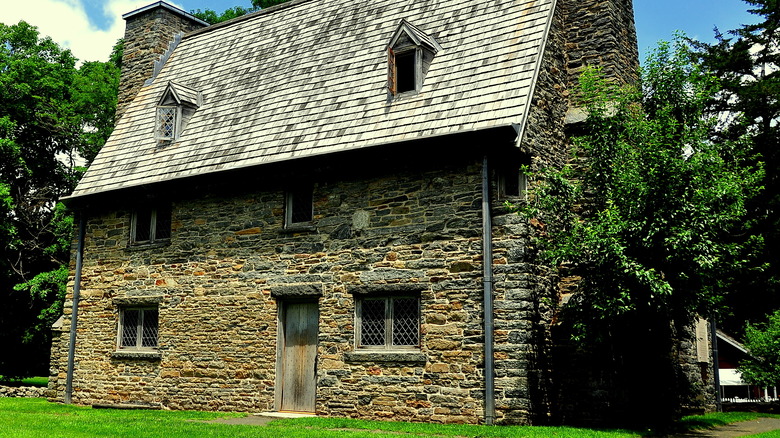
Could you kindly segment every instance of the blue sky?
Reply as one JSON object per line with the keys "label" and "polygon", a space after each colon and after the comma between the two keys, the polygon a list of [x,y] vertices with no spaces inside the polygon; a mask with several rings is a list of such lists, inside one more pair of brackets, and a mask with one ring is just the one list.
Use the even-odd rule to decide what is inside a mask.
{"label": "blue sky", "polygon": [[[62,45],[71,49],[80,60],[106,60],[115,41],[123,35],[124,25],[120,15],[152,2],[154,0],[0,0],[4,3],[0,11],[0,22],[11,25],[22,19],[38,27],[41,33],[49,36]],[[741,0],[634,0],[635,16],[639,42],[640,56],[644,57],[659,39],[670,40],[675,30],[681,30],[691,37],[710,42],[713,40],[713,27],[717,26],[723,32],[757,20],[754,16],[746,12],[748,5]],[[185,10],[209,9],[220,11],[233,6],[251,7],[251,0],[167,0]],[[365,1],[361,0],[342,0],[347,1]]]}

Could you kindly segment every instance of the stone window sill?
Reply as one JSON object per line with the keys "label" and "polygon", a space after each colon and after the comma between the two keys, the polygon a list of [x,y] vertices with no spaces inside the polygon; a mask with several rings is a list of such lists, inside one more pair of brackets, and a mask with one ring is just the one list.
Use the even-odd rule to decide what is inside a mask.
{"label": "stone window sill", "polygon": [[160,351],[144,350],[118,350],[112,353],[112,358],[117,359],[129,359],[152,360],[160,360],[162,355]]}
{"label": "stone window sill", "polygon": [[427,355],[418,351],[384,351],[358,350],[356,351],[348,352],[344,353],[344,360],[347,362],[392,362],[415,363],[427,363]]}
{"label": "stone window sill", "polygon": [[288,234],[309,233],[313,233],[317,231],[316,226],[308,223],[302,224],[296,224],[285,227],[280,230],[280,234]]}
{"label": "stone window sill", "polygon": [[171,242],[170,239],[163,239],[165,240],[160,240],[153,243],[127,244],[129,245],[125,249],[128,251],[140,251],[152,249],[156,249],[163,248],[170,245]]}

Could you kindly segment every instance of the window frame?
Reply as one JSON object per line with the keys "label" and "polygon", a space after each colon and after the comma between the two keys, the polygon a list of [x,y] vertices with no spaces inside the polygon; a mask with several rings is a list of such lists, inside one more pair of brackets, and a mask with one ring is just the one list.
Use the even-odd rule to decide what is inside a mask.
{"label": "window frame", "polygon": [[[422,317],[421,297],[417,294],[396,294],[392,295],[372,296],[360,296],[355,298],[355,349],[362,351],[420,351],[422,340],[422,333],[421,329]],[[397,345],[393,344],[395,321],[393,301],[401,299],[415,299],[417,306],[417,345]],[[362,306],[365,301],[382,301],[385,303],[384,330],[384,345],[362,345],[362,339],[363,323]]]}
{"label": "window frame", "polygon": [[[159,306],[137,305],[139,306],[123,306],[119,308],[119,312],[117,336],[117,351],[147,351],[154,352],[159,350]],[[136,339],[134,345],[124,345],[124,338],[126,311],[139,310],[139,317],[136,326]],[[154,346],[144,346],[143,343],[144,324],[147,319],[146,315],[148,311],[155,311],[157,323],[155,330]]]}
{"label": "window frame", "polygon": [[[172,233],[170,229],[172,212],[170,207],[155,206],[150,208],[149,239],[145,240],[137,240],[139,220],[139,209],[134,209],[131,216],[130,235],[130,244],[134,246],[143,245],[149,245],[157,243],[170,241],[171,235]],[[169,229],[166,237],[157,237],[157,228],[161,223],[158,219],[158,215],[163,211],[167,216],[167,221]]]}
{"label": "window frame", "polygon": [[[499,168],[497,182],[498,195],[500,199],[516,199],[527,200],[528,183],[528,179],[526,174],[520,166],[518,165],[516,169],[513,167],[505,167]],[[511,193],[507,193],[508,183],[507,185],[509,179],[515,179],[516,177],[518,194]]]}
{"label": "window frame", "polygon": [[[306,186],[301,186],[285,191],[284,218],[284,228],[294,228],[309,225],[313,220],[314,215],[313,200],[313,187],[310,185]],[[295,212],[300,209],[296,207],[296,202],[301,202],[301,196],[302,194],[307,202],[308,215],[306,220],[295,220]]]}
{"label": "window frame", "polygon": [[[170,104],[165,105],[161,104],[156,106],[155,115],[155,139],[159,141],[174,141],[179,138],[182,116],[182,106],[177,104],[172,105]],[[173,116],[172,131],[170,136],[161,135],[161,110],[170,110],[173,109]]]}
{"label": "window frame", "polygon": [[[392,92],[394,96],[401,96],[415,94],[419,93],[421,87],[422,67],[422,49],[416,46],[397,51],[390,50],[390,54],[393,58],[391,63],[390,63],[392,71],[391,71],[393,86]],[[411,53],[413,58],[411,67],[413,76],[412,81],[413,86],[411,89],[399,90],[399,75],[398,58],[402,56],[407,56]]]}

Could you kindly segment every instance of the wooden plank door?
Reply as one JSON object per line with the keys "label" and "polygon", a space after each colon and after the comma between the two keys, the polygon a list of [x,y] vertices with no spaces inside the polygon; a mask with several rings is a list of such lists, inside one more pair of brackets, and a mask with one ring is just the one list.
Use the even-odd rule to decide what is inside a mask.
{"label": "wooden plank door", "polygon": [[283,316],[283,336],[281,344],[280,368],[281,380],[281,401],[279,411],[311,412],[315,412],[316,382],[316,363],[318,328],[318,304],[314,302],[291,302],[285,304]]}

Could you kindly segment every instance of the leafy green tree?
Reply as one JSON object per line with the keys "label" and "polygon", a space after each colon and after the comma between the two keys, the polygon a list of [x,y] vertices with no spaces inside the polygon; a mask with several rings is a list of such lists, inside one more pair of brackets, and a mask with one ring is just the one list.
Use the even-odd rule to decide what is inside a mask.
{"label": "leafy green tree", "polygon": [[750,141],[746,144],[756,155],[757,159],[765,163],[766,173],[760,184],[765,188],[749,200],[747,206],[750,213],[742,231],[754,235],[765,242],[760,253],[746,255],[753,258],[752,266],[735,277],[734,292],[726,301],[731,311],[724,315],[723,322],[728,331],[739,334],[747,321],[757,322],[765,319],[767,312],[780,307],[780,171],[780,67],[780,7],[777,0],[745,0],[750,7],[749,12],[761,18],[757,24],[745,25],[724,35],[716,30],[716,40],[714,44],[694,43],[698,58],[707,72],[720,79],[721,89],[708,103],[708,110],[721,114],[721,125],[716,133],[717,140],[731,141],[747,137]]}
{"label": "leafy green tree", "polygon": [[257,9],[253,8],[249,9],[238,6],[227,9],[220,14],[210,9],[190,11],[192,15],[210,24],[214,24],[218,23],[242,16],[248,13],[255,11]]}
{"label": "leafy green tree", "polygon": [[289,0],[252,0],[252,3],[255,8],[262,9],[269,8],[269,7],[284,3]]}
{"label": "leafy green tree", "polygon": [[[92,62],[76,67],[76,60],[69,51],[61,48],[49,38],[41,38],[36,28],[22,21],[10,26],[0,23],[0,151],[0,296],[0,350],[9,353],[0,355],[0,376],[8,377],[47,373],[50,326],[61,312],[66,284],[73,220],[58,201],[73,190],[85,167],[95,155],[112,130],[119,70],[115,62],[102,63]],[[115,47],[114,61],[121,57],[121,43]]]}
{"label": "leafy green tree", "polygon": [[283,3],[290,0],[252,0],[253,8],[245,8],[238,6],[226,9],[221,14],[209,9],[191,11],[192,15],[211,24],[214,24],[229,20],[258,10],[263,9]]}
{"label": "leafy green tree", "polygon": [[767,322],[752,324],[747,324],[745,332],[745,340],[744,345],[752,357],[740,363],[739,369],[745,381],[752,384],[767,387],[777,386],[780,382],[780,310],[775,310],[768,318]]}
{"label": "leafy green tree", "polygon": [[[581,79],[583,104],[587,107],[588,116],[583,136],[575,139],[576,159],[562,170],[546,169],[536,176],[542,180],[524,213],[543,231],[537,241],[546,259],[564,268],[566,275],[581,277],[577,290],[561,313],[574,338],[601,354],[623,384],[616,385],[614,405],[628,405],[642,416],[637,421],[667,421],[677,416],[679,406],[685,402],[687,382],[677,366],[683,355],[678,342],[697,314],[710,315],[728,289],[729,273],[740,266],[739,255],[753,243],[734,236],[747,214],[745,201],[755,194],[762,170],[746,152],[743,138],[712,142],[711,134],[718,120],[706,114],[706,104],[719,89],[717,80],[692,63],[688,47],[679,40],[672,44],[663,43],[650,55],[642,72],[642,89],[620,88],[598,77],[598,72],[586,72]],[[649,391],[638,391],[634,382],[651,374],[665,382]],[[627,397],[632,403],[620,402],[619,397]]]}

